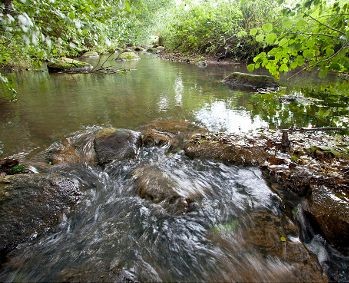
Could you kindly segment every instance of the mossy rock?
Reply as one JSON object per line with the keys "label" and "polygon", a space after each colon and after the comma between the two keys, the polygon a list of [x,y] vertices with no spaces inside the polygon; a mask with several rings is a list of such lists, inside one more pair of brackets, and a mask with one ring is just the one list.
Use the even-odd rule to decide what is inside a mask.
{"label": "mossy rock", "polygon": [[140,58],[135,52],[131,51],[126,51],[128,52],[124,52],[119,55],[117,59],[125,61],[135,60],[139,60]]}
{"label": "mossy rock", "polygon": [[273,77],[265,75],[260,75],[252,74],[237,72],[233,72],[223,80],[224,83],[235,89],[257,90],[260,89],[270,89],[274,90],[278,89],[279,85],[275,79]]}
{"label": "mossy rock", "polygon": [[89,52],[85,52],[81,57],[82,58],[98,58],[99,56],[98,52],[94,51],[87,51]]}
{"label": "mossy rock", "polygon": [[52,73],[64,72],[67,73],[73,73],[88,72],[90,71],[94,68],[91,64],[84,62],[76,60],[69,58],[63,57],[48,63],[47,66],[49,72]]}

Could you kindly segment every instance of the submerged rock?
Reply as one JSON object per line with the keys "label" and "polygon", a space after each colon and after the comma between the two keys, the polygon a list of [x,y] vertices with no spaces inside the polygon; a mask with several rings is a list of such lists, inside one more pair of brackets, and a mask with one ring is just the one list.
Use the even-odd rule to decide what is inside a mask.
{"label": "submerged rock", "polygon": [[62,58],[54,60],[54,61],[48,63],[47,66],[49,72],[52,73],[62,72],[71,73],[89,72],[93,69],[92,65],[88,63],[76,60],[70,58],[62,57]]}
{"label": "submerged rock", "polygon": [[136,60],[140,60],[140,57],[134,52],[130,50],[131,51],[127,51],[120,54],[116,59],[119,60],[127,61]]}
{"label": "submerged rock", "polygon": [[77,179],[70,178],[57,174],[29,174],[25,175],[18,175],[8,176],[0,182],[0,254],[4,256],[8,252],[15,248],[19,244],[45,232],[59,223],[65,213],[78,202],[81,194],[81,186]]}
{"label": "submerged rock", "polygon": [[233,72],[223,80],[223,82],[231,87],[231,88],[251,90],[266,89],[276,90],[279,86],[277,82],[273,77],[265,75],[260,75],[252,74],[237,72]]}
{"label": "submerged rock", "polygon": [[104,128],[97,132],[94,142],[94,147],[96,154],[97,163],[100,165],[103,165],[110,162],[114,160],[121,160],[136,157],[141,143],[141,137],[140,133],[131,130],[123,129],[108,128]]}
{"label": "submerged rock", "polygon": [[174,180],[167,174],[159,169],[155,166],[144,166],[136,169],[133,173],[133,177],[135,184],[135,188],[137,193],[141,198],[149,200],[154,203],[162,205],[168,212],[173,213],[184,213],[188,211],[193,200],[193,196],[189,195],[186,191],[179,187],[175,180]]}

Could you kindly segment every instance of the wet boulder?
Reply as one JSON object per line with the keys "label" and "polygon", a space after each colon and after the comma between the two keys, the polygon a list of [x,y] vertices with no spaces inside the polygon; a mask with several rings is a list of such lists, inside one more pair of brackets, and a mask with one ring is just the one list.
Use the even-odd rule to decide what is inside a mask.
{"label": "wet boulder", "polygon": [[327,186],[323,185],[312,185],[312,192],[310,196],[303,204],[303,208],[307,215],[313,223],[314,227],[319,229],[319,231],[325,238],[327,240],[334,245],[349,254],[349,197],[347,189],[340,190],[340,186],[331,189]]}
{"label": "wet boulder", "polygon": [[197,196],[192,195],[187,192],[181,188],[179,184],[165,172],[155,166],[149,166],[143,166],[136,169],[133,173],[133,178],[135,186],[136,192],[141,198],[146,199],[152,202],[157,204],[161,204],[168,212],[177,214],[178,213],[184,213],[191,209],[192,204],[194,200]]}
{"label": "wet boulder", "polygon": [[208,237],[226,253],[239,256],[237,261],[228,257],[221,260],[221,264],[227,271],[226,277],[217,279],[219,281],[229,281],[232,277],[234,281],[249,282],[327,282],[328,280],[323,274],[316,257],[310,253],[300,241],[298,237],[299,233],[298,228],[285,216],[276,215],[270,211],[261,211],[248,212],[248,215],[240,217],[238,221],[231,222],[232,224],[221,226],[226,228],[213,228]]}
{"label": "wet boulder", "polygon": [[157,145],[161,146],[167,144],[168,144],[171,151],[175,151],[183,148],[185,141],[192,136],[193,132],[198,133],[204,132],[206,130],[186,120],[177,120],[161,119],[157,119],[146,125],[142,127],[142,133],[144,145]]}
{"label": "wet boulder", "polygon": [[159,54],[165,51],[165,47],[163,46],[157,46],[156,49],[156,53]]}
{"label": "wet boulder", "polygon": [[78,131],[63,139],[52,144],[52,145],[39,155],[37,159],[44,159],[48,163],[52,165],[61,164],[74,164],[83,163],[94,164],[95,162],[94,140],[97,132],[103,128],[97,127],[92,127],[84,130]]}
{"label": "wet boulder", "polygon": [[174,142],[174,134],[159,131],[155,129],[147,129],[142,132],[142,144],[146,146],[171,146]]}
{"label": "wet boulder", "polygon": [[79,200],[81,195],[81,186],[78,180],[58,174],[21,174],[4,177],[0,182],[0,254],[3,255],[15,248],[18,244],[45,232],[59,223],[64,213],[69,211]]}
{"label": "wet boulder", "polygon": [[251,90],[255,91],[259,89],[269,89],[274,90],[278,89],[279,86],[277,82],[273,77],[265,75],[260,75],[252,74],[237,72],[233,72],[223,80],[223,82],[232,88],[235,89]]}
{"label": "wet boulder", "polygon": [[108,128],[104,128],[97,132],[94,140],[94,147],[96,155],[97,163],[100,165],[104,165],[114,160],[121,160],[125,159],[134,158],[137,156],[141,142],[141,137],[140,133],[131,130],[123,129]]}
{"label": "wet boulder", "polygon": [[91,71],[94,68],[91,64],[84,62],[76,60],[70,58],[62,57],[63,58],[56,59],[52,61],[47,64],[48,71],[51,73],[56,73],[60,72],[67,73],[82,73]]}
{"label": "wet boulder", "polygon": [[128,61],[136,60],[140,60],[140,57],[135,52],[131,51],[131,48],[130,51],[122,52],[117,58],[117,60]]}
{"label": "wet boulder", "polygon": [[195,134],[184,144],[184,150],[187,156],[194,158],[211,159],[223,162],[229,164],[249,166],[257,166],[263,164],[268,158],[270,156],[263,147],[257,145],[239,144],[233,139],[230,138],[223,135],[201,134]]}

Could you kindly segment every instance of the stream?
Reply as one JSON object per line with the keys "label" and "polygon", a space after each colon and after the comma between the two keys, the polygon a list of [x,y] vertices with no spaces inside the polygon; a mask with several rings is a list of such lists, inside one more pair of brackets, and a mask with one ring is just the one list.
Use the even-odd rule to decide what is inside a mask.
{"label": "stream", "polygon": [[[169,153],[165,147],[142,147],[136,158],[112,162],[103,167],[86,164],[79,164],[53,167],[52,172],[58,171],[84,186],[82,197],[75,209],[64,213],[58,226],[45,235],[33,235],[29,242],[21,244],[10,254],[0,270],[0,281],[12,282],[93,281],[115,282],[152,281],[221,282],[225,281],[246,282],[279,282],[323,280],[317,266],[318,261],[329,278],[345,282],[349,277],[348,268],[349,259],[336,251],[314,232],[300,210],[292,212],[299,225],[292,223],[288,209],[277,194],[270,189],[258,168],[248,167],[228,166],[218,162],[188,158],[182,151]],[[157,119],[188,120],[210,130],[231,133],[266,128],[317,126],[342,126],[348,122],[349,110],[345,101],[331,95],[325,101],[323,92],[314,90],[318,86],[315,78],[294,78],[294,86],[282,91],[284,95],[303,95],[315,99],[302,102],[282,102],[272,94],[260,94],[231,90],[219,81],[233,70],[241,70],[240,66],[210,66],[206,68],[165,61],[149,55],[139,61],[111,63],[130,71],[116,75],[88,74],[50,74],[43,72],[13,73],[18,83],[19,101],[15,103],[2,102],[0,116],[0,157],[21,153],[25,155],[42,151],[52,143],[74,132],[74,137],[91,132],[97,126],[136,129]],[[154,183],[155,189],[171,187],[176,193],[191,202],[184,211],[179,208],[181,204],[163,201],[155,202],[138,195],[139,177],[145,184]],[[332,82],[336,89],[345,91],[342,83]],[[309,93],[300,93],[305,84],[311,85]]]}

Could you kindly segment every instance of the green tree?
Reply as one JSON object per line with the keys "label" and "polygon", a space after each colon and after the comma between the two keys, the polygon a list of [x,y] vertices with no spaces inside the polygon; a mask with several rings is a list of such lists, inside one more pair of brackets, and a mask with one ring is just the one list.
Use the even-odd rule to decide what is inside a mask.
{"label": "green tree", "polygon": [[323,0],[306,0],[291,7],[285,8],[282,15],[274,22],[265,23],[262,27],[251,29],[250,34],[255,37],[256,41],[264,45],[264,51],[259,54],[253,59],[254,63],[247,66],[252,71],[261,67],[267,69],[274,77],[279,77],[281,72],[287,72],[299,68],[303,70],[319,69],[322,76],[326,75],[328,71],[348,72],[349,66],[349,40],[349,30],[348,26],[349,4],[344,1],[337,0],[330,4]]}

